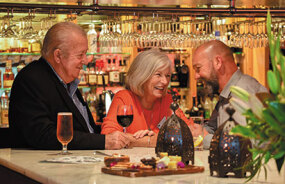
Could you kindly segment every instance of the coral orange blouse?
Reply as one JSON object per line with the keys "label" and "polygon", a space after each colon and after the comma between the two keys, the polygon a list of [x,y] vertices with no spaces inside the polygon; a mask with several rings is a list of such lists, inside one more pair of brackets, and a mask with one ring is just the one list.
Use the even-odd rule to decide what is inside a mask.
{"label": "coral orange blouse", "polygon": [[[160,132],[157,126],[163,119],[167,119],[172,113],[170,109],[170,104],[173,102],[170,94],[167,94],[163,97],[157,100],[154,105],[152,110],[148,110],[143,108],[140,103],[138,96],[129,90],[122,90],[117,92],[114,97],[111,105],[107,115],[104,119],[102,126],[101,134],[107,134],[111,133],[115,131],[119,131],[123,132],[123,128],[118,124],[116,115],[117,113],[117,105],[122,104],[133,105],[133,121],[130,126],[126,128],[126,132],[133,134],[140,130],[144,130],[148,129],[153,131],[156,133]],[[185,117],[181,109],[177,109],[176,113],[179,117],[185,121],[188,126],[193,125],[193,121]]]}

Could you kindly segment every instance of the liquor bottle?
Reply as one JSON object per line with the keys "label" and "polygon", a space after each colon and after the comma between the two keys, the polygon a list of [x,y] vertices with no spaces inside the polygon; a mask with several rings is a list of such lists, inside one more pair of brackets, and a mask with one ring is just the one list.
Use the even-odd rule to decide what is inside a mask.
{"label": "liquor bottle", "polygon": [[87,86],[88,82],[88,72],[90,71],[82,69],[81,69],[78,77],[80,81],[79,86]]}
{"label": "liquor bottle", "polygon": [[181,89],[182,88],[186,88],[188,87],[189,75],[189,67],[186,65],[184,60],[182,60],[182,64],[180,68],[179,79]]}
{"label": "liquor bottle", "polygon": [[174,58],[175,69],[178,74],[179,77],[181,70],[180,60],[181,59],[177,58],[175,60]]}
{"label": "liquor bottle", "polygon": [[196,98],[194,95],[193,100],[193,105],[190,111],[190,115],[191,117],[194,116],[199,116],[198,111],[199,113],[199,108],[197,106]]}
{"label": "liquor bottle", "polygon": [[102,70],[103,62],[102,60],[98,60],[96,61],[96,65],[97,71],[96,69],[97,81],[97,85],[99,86],[103,86],[103,72]]}
{"label": "liquor bottle", "polygon": [[17,67],[17,71],[19,74],[19,71],[25,67],[25,60],[20,60]]}
{"label": "liquor bottle", "polygon": [[216,105],[219,100],[219,96],[216,94],[214,94],[214,98],[213,96],[211,106],[212,108],[212,112],[214,110]]}
{"label": "liquor bottle", "polygon": [[2,95],[1,96],[1,127],[9,127],[8,115],[9,99],[8,95],[9,91],[4,91]]}
{"label": "liquor bottle", "polygon": [[88,82],[89,86],[92,86],[96,85],[97,81],[97,76],[95,70],[95,63],[89,63],[88,66],[89,70],[88,75]]}
{"label": "liquor bottle", "polygon": [[102,60],[102,69],[103,83],[103,87],[109,86],[109,76],[110,66],[109,64],[109,68],[105,67],[104,68],[104,63]]}
{"label": "liquor bottle", "polygon": [[180,87],[179,74],[180,67],[178,63],[180,63],[180,60],[175,59],[175,67],[173,72],[171,76],[171,81],[170,83],[171,87]]}
{"label": "liquor bottle", "polygon": [[96,102],[96,108],[97,114],[96,118],[97,116],[96,122],[103,122],[103,118],[106,116],[105,107],[105,106],[103,98],[104,95],[103,94],[99,94],[99,98],[97,98],[98,100]]}
{"label": "liquor bottle", "polygon": [[204,116],[204,112],[205,112],[204,108],[202,104],[202,98],[203,97],[199,96],[197,98],[197,106],[199,110],[198,111],[198,116],[204,117],[202,116]]}
{"label": "liquor bottle", "polygon": [[120,72],[119,72],[117,67],[116,66],[116,61],[114,58],[113,61],[111,69],[109,73],[109,81],[111,86],[118,86],[120,81]]}
{"label": "liquor bottle", "polygon": [[205,109],[204,113],[204,117],[206,120],[211,118],[210,117],[212,113],[212,106],[211,108],[212,104],[211,106],[212,103],[210,99],[211,98],[207,96],[205,99],[204,106],[204,111]]}
{"label": "liquor bottle", "polygon": [[96,53],[97,51],[97,34],[95,29],[95,25],[94,24],[90,24],[89,27],[89,31],[87,32],[88,44],[88,53]]}
{"label": "liquor bottle", "polygon": [[121,86],[125,85],[126,73],[127,72],[126,69],[127,71],[126,60],[120,60],[120,67],[121,65],[120,69],[121,67],[120,71],[120,75],[119,73],[120,77],[120,84]]}
{"label": "liquor bottle", "polygon": [[204,85],[202,80],[198,79],[200,80],[197,80],[196,85],[197,91],[203,90],[204,89]]}
{"label": "liquor bottle", "polygon": [[12,71],[12,60],[8,60],[6,61],[6,65],[5,72],[3,74],[3,87],[6,88],[11,88],[14,80],[14,73]]}
{"label": "liquor bottle", "polygon": [[96,98],[97,100],[96,95],[96,88],[93,86],[92,85],[90,92],[87,94],[86,101],[88,105],[94,120],[95,121],[97,120],[96,109]]}

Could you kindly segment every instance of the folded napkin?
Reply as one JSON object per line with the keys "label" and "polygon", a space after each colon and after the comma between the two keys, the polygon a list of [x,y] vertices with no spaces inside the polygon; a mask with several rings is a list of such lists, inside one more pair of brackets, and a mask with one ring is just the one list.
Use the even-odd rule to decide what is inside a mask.
{"label": "folded napkin", "polygon": [[67,163],[78,164],[76,163],[84,164],[91,163],[102,162],[105,160],[102,158],[98,158],[90,156],[67,156],[63,157],[53,158],[41,161],[41,162],[56,163]]}

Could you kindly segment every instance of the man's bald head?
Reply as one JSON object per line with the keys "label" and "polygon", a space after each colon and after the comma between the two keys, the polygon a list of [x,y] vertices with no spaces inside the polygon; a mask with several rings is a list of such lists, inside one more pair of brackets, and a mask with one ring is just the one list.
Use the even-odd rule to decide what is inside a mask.
{"label": "man's bald head", "polygon": [[226,61],[230,62],[234,62],[233,54],[230,48],[222,42],[218,40],[212,40],[210,41],[205,43],[201,45],[196,49],[194,54],[199,54],[200,56],[207,57],[209,61],[212,61],[214,57],[218,55],[222,57]]}

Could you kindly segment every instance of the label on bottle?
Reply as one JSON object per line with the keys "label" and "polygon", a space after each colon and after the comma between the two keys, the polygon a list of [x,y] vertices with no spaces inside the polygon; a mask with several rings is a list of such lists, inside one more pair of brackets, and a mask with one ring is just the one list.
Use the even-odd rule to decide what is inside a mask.
{"label": "label on bottle", "polygon": [[82,69],[79,74],[79,78],[80,82],[79,85],[82,86],[87,85],[87,79],[85,73],[84,69],[83,71]]}
{"label": "label on bottle", "polygon": [[89,74],[89,80],[88,80],[90,85],[95,85],[97,82],[97,75],[95,74]]}
{"label": "label on bottle", "polygon": [[96,53],[97,51],[97,35],[89,35],[88,38],[88,52],[91,53]]}
{"label": "label on bottle", "polygon": [[120,81],[120,75],[119,71],[112,71],[108,74],[110,75],[110,80],[109,78],[110,82],[119,83]]}
{"label": "label on bottle", "polygon": [[99,85],[103,85],[103,77],[100,73],[97,78],[97,84]]}
{"label": "label on bottle", "polygon": [[174,87],[179,87],[180,84],[178,80],[178,82],[176,81],[171,81],[171,86]]}
{"label": "label on bottle", "polygon": [[6,88],[11,88],[13,83],[13,80],[4,80],[3,83],[3,87]]}
{"label": "label on bottle", "polygon": [[3,127],[7,127],[9,125],[8,116],[8,109],[2,109],[1,114],[1,124]]}

